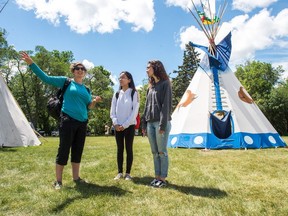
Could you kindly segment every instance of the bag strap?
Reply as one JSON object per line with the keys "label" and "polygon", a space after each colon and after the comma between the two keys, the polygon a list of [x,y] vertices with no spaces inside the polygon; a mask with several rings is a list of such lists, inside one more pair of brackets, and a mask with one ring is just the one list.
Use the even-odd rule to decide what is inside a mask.
{"label": "bag strap", "polygon": [[61,95],[59,97],[62,101],[65,92],[67,88],[71,82],[71,79],[67,78],[64,83],[63,87],[62,88]]}
{"label": "bag strap", "polygon": [[91,93],[90,89],[86,86],[85,87],[86,89],[89,94]]}
{"label": "bag strap", "polygon": [[[136,90],[134,89],[132,89],[131,95],[132,103],[133,101],[133,97]],[[116,95],[116,102],[119,96],[119,91],[117,91],[115,97]]]}
{"label": "bag strap", "polygon": [[64,83],[64,85],[62,89],[63,94],[63,96],[65,92],[71,81],[69,78],[67,78]]}

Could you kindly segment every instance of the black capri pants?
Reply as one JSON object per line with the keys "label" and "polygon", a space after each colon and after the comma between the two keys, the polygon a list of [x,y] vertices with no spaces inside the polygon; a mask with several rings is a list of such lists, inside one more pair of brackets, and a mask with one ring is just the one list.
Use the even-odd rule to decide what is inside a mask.
{"label": "black capri pants", "polygon": [[69,156],[70,150],[71,148],[71,162],[76,163],[80,163],[81,161],[83,151],[85,142],[87,126],[88,121],[82,122],[76,120],[64,113],[62,113],[60,118],[61,118],[60,122],[59,133],[60,141],[58,151],[56,158],[56,163],[60,165],[67,165],[67,163]]}

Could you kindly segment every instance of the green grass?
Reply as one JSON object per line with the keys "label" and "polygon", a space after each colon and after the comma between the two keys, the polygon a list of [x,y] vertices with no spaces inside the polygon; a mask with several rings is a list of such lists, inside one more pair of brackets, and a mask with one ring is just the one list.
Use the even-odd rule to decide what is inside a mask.
{"label": "green grass", "polygon": [[[288,215],[287,197],[288,193],[287,148],[247,150],[215,150],[206,152],[195,149],[169,149],[170,163],[168,180],[170,185],[165,188],[152,188],[148,186],[153,177],[153,163],[147,138],[136,137],[134,144],[134,160],[132,171],[133,181],[114,181],[113,177],[117,174],[116,161],[116,145],[113,137],[87,137],[81,169],[81,177],[88,180],[90,184],[77,186],[71,180],[71,166],[67,165],[64,171],[63,182],[64,186],[62,190],[56,191],[51,187],[54,180],[54,164],[58,143],[58,138],[47,138],[41,146],[24,148],[0,148],[0,157],[2,162],[0,168],[0,215],[18,216],[73,215],[83,216],[88,215],[174,215],[230,215]],[[283,138],[288,144],[288,136]]]}

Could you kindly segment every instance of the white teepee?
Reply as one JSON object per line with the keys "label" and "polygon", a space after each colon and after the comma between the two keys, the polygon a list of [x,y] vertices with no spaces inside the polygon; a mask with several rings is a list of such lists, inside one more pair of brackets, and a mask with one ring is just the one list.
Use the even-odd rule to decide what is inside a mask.
{"label": "white teepee", "polygon": [[37,137],[15,99],[8,88],[0,72],[0,147],[2,147],[35,146],[42,144]]}
{"label": "white teepee", "polygon": [[[199,12],[193,3],[197,16],[191,12],[209,40],[211,46],[207,47],[190,43],[190,45],[202,49],[206,54],[200,63],[199,67],[186,91],[172,115],[172,126],[168,141],[168,146],[174,148],[178,147],[191,148],[223,149],[226,148],[258,148],[281,147],[287,146],[284,141],[251,98],[234,74],[228,66],[231,50],[231,32],[216,46],[214,40],[219,29],[219,23],[227,4],[224,4],[224,8],[220,10],[221,12],[219,17],[209,18],[203,12]],[[208,0],[208,9],[212,5]],[[204,4],[202,8],[204,12]]]}

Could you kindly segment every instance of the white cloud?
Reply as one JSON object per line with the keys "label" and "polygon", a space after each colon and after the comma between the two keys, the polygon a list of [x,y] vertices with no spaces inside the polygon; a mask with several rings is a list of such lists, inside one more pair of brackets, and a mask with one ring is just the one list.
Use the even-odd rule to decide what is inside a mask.
{"label": "white cloud", "polygon": [[189,26],[191,27],[183,28],[180,31],[180,46],[183,51],[185,49],[185,45],[191,41],[191,42],[196,43],[202,45],[208,45],[208,41],[203,32],[194,26]]}
{"label": "white cloud", "polygon": [[71,28],[71,30],[81,34],[84,34],[89,32],[110,33],[119,28],[119,22],[123,21],[132,25],[132,30],[135,31],[143,30],[148,32],[153,29],[155,18],[154,5],[153,0],[110,0],[108,1],[102,0],[28,0],[16,0],[16,3],[22,8],[26,10],[33,10],[35,13],[37,18],[47,20],[57,26],[64,20],[67,25]]}
{"label": "white cloud", "polygon": [[94,68],[94,64],[88,60],[84,59],[82,62],[83,64],[87,69],[88,70]]}
{"label": "white cloud", "polygon": [[[234,0],[232,1],[232,5],[233,9],[235,9],[240,10],[245,12],[249,12],[256,8],[264,8],[269,6],[274,3],[278,1],[278,0]],[[193,8],[192,1],[190,0],[166,0],[166,4],[169,6],[177,6],[183,8],[181,9],[187,10],[188,8],[192,9]],[[201,5],[200,4],[200,0],[193,0],[194,4],[197,6]],[[202,0],[202,2],[205,2],[205,0]]]}
{"label": "white cloud", "polygon": [[[248,15],[241,15],[234,17],[231,21],[223,23],[219,32],[216,38],[216,44],[230,31],[232,31],[232,53],[230,61],[230,64],[240,64],[249,59],[254,59],[256,51],[259,51],[274,47],[280,47],[282,48],[288,45],[287,39],[288,33],[288,23],[283,21],[288,19],[288,9],[284,9],[275,16],[271,16],[270,11],[264,9],[250,18]],[[208,45],[208,41],[202,32],[197,28],[192,26],[185,29],[182,29],[180,33],[180,46],[183,50],[185,48],[185,44],[190,41],[207,46]]]}
{"label": "white cloud", "polygon": [[191,8],[192,5],[191,0],[166,0],[165,2],[167,6],[175,6],[180,7],[185,10],[188,10],[188,8],[192,9]]}
{"label": "white cloud", "polygon": [[278,1],[278,0],[245,0],[233,0],[232,7],[233,5],[233,9],[237,9],[245,12],[249,12],[256,8],[265,8]]}
{"label": "white cloud", "polygon": [[115,86],[119,86],[118,77],[117,75],[110,75],[109,78],[111,79]]}
{"label": "white cloud", "polygon": [[263,50],[274,47],[282,47],[288,44],[286,39],[285,39],[288,35],[288,24],[282,20],[288,20],[288,9],[283,10],[275,17],[270,15],[270,11],[264,9],[249,19],[245,20],[241,23],[236,24],[238,25],[233,25],[234,18],[231,22],[234,27],[232,41],[233,46],[232,51],[233,49],[232,61],[237,61],[237,59],[245,59],[245,57],[251,57],[255,56],[255,52]]}

